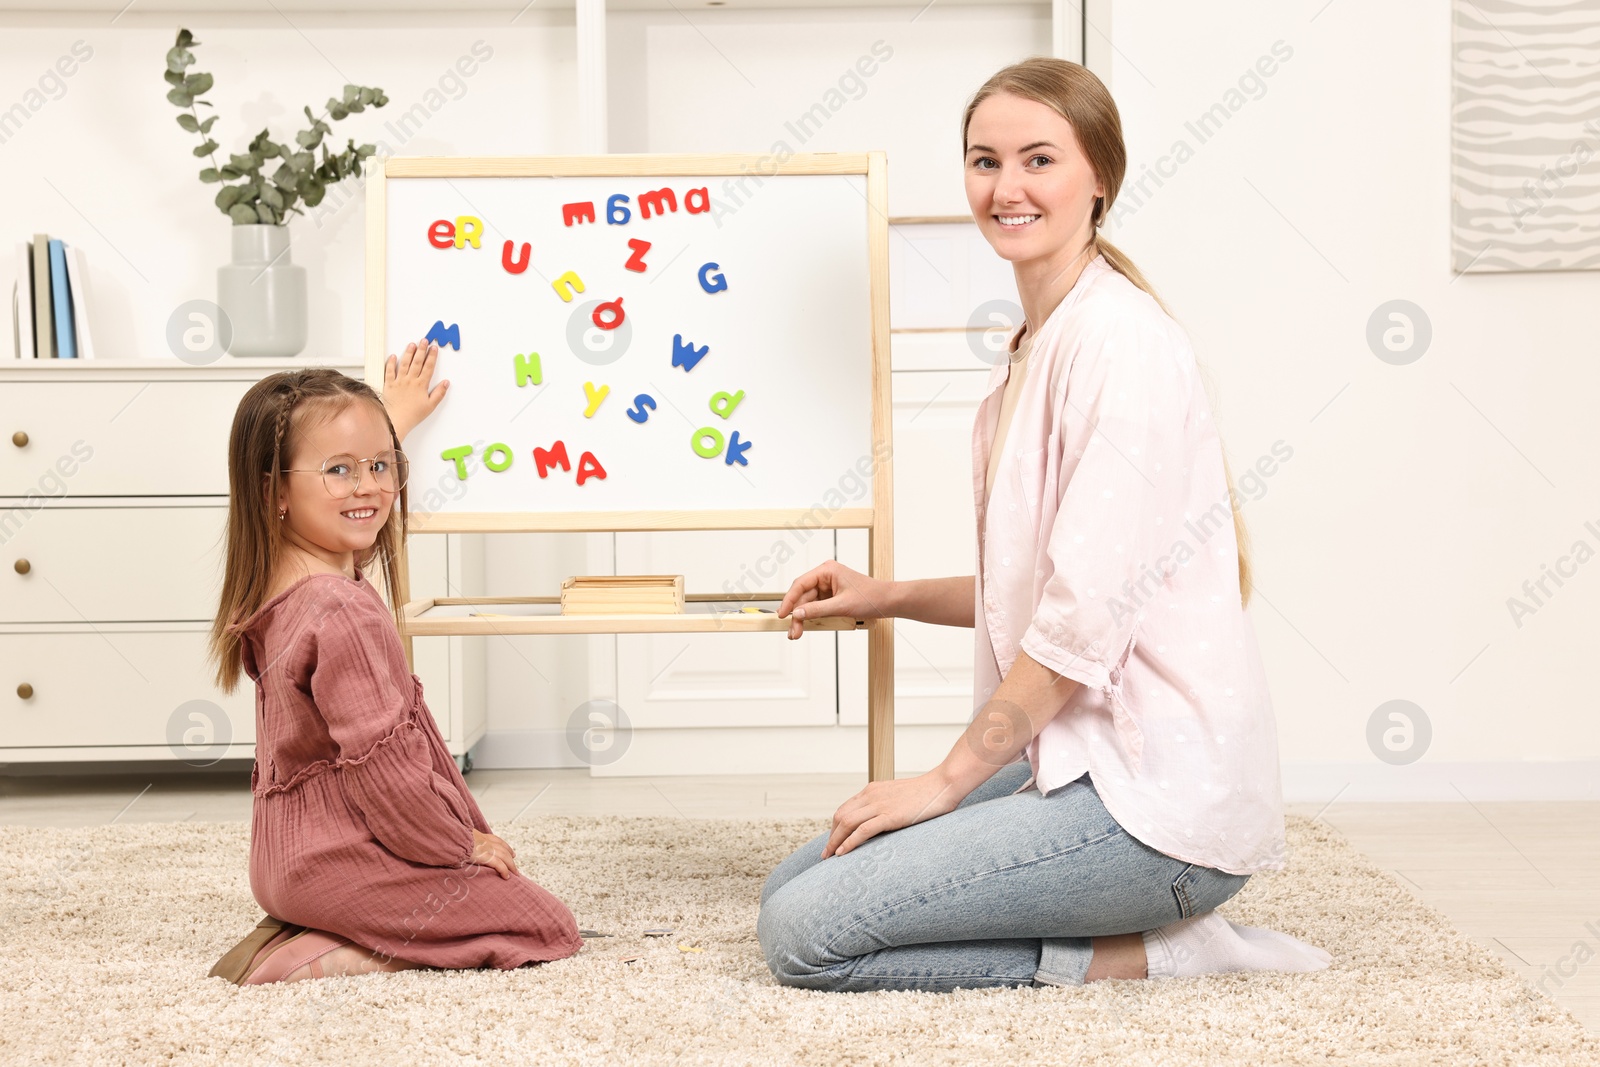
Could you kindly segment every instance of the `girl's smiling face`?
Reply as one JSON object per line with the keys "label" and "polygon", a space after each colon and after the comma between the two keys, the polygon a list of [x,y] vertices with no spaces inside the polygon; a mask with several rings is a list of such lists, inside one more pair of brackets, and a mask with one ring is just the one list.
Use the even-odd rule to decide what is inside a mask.
{"label": "girl's smiling face", "polygon": [[294,470],[281,476],[276,510],[288,512],[280,524],[290,544],[338,568],[347,570],[350,562],[370,549],[389,518],[397,492],[382,489],[369,469],[363,469],[355,494],[341,498],[329,492],[318,472],[327,457],[343,454],[366,460],[394,449],[387,420],[373,403],[357,400],[345,404],[331,415],[314,408],[294,414],[284,443],[285,467]]}
{"label": "girl's smiling face", "polygon": [[967,132],[965,186],[971,211],[985,237],[1001,257],[1013,263],[1079,253],[1094,231],[1090,218],[1095,199],[1104,195],[1104,187],[1081,149],[1071,123],[1047,105],[1002,91],[985,98],[974,110]]}

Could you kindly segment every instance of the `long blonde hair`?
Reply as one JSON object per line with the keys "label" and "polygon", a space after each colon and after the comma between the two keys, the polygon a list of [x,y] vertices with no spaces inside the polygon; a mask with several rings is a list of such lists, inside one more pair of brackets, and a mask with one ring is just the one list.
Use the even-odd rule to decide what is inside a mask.
{"label": "long blonde hair", "polygon": [[[369,385],[329,368],[308,368],[271,374],[253,385],[240,401],[233,420],[228,447],[230,494],[222,588],[219,606],[210,631],[209,654],[216,667],[215,680],[223,692],[232,693],[243,670],[241,625],[266,601],[276,563],[288,542],[272,509],[281,487],[281,473],[291,458],[285,439],[313,413],[333,417],[351,403],[372,403],[383,416],[395,452],[401,447],[381,398]],[[383,584],[390,592],[399,588],[396,549],[406,539],[408,499],[406,487],[402,486],[390,515],[366,558],[356,562],[364,567],[375,558],[381,561]],[[402,605],[391,604],[398,625]]]}
{"label": "long blonde hair", "polygon": [[[1103,197],[1097,197],[1090,216],[1094,230],[1090,242],[1111,267],[1157,301],[1164,312],[1171,313],[1153,287],[1127,255],[1099,235],[1099,228],[1113,205],[1125,175],[1127,156],[1121,130],[1119,112],[1108,90],[1097,76],[1081,65],[1050,57],[1034,56],[1000,70],[984,83],[966,106],[961,127],[963,154],[967,151],[969,126],[979,103],[1003,91],[1051,107],[1071,125],[1079,145],[1105,190]],[[1248,534],[1237,504],[1238,499],[1225,450],[1221,451],[1236,538],[1241,605],[1248,605],[1251,591],[1251,570]]]}

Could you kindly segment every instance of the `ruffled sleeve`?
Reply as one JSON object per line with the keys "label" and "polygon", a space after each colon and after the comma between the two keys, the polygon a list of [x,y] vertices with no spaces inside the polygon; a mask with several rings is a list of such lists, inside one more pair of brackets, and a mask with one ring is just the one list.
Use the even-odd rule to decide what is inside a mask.
{"label": "ruffled sleeve", "polygon": [[335,765],[348,799],[358,808],[375,838],[394,854],[418,864],[455,867],[467,864],[473,849],[473,830],[447,798],[433,769],[428,738],[412,716],[421,694],[402,660],[396,664],[384,625],[393,625],[357,601],[347,599],[327,607],[315,623],[310,690],[339,754]]}

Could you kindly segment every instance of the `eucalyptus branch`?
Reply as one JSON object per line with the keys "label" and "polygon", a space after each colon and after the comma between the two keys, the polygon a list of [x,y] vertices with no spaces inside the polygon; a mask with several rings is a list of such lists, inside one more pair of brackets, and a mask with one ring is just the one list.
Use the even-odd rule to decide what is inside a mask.
{"label": "eucalyptus branch", "polygon": [[[327,187],[353,175],[361,176],[363,161],[377,152],[374,144],[359,145],[348,139],[346,149],[331,154],[325,140],[332,132],[325,119],[340,120],[371,107],[384,107],[389,100],[380,88],[345,85],[341,97],[330,97],[322,116],[314,116],[309,107],[302,108],[310,125],[293,136],[296,147],[272,142],[269,130],[265,128],[251,140],[244,154],[230,154],[227,163],[219,165],[214,154],[219,145],[208,134],[218,115],[200,120],[196,106],[213,106],[199,97],[214,85],[210,73],[186,73],[196,59],[189,46],[200,44],[187,29],[179,29],[174,46],[167,52],[164,78],[172,87],[166,96],[170,102],[189,111],[176,117],[180,127],[204,138],[192,154],[209,158],[211,165],[198,172],[201,182],[222,184],[213,202],[237,224],[282,224],[290,213],[304,215],[298,204],[314,207],[324,199]],[[282,160],[269,178],[262,175],[262,167],[271,159]],[[315,156],[318,146],[323,151],[320,164]]]}

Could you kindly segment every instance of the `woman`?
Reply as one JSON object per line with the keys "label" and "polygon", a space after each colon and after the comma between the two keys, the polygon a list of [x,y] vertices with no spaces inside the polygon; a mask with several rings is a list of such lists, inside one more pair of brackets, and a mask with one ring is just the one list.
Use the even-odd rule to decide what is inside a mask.
{"label": "woman", "polygon": [[1117,195],[1127,162],[1116,107],[1100,80],[1078,64],[1036,57],[999,71],[975,95],[963,117],[966,193],[979,230],[1013,267],[1025,318],[977,413],[973,439],[978,575],[884,583],[829,561],[794,581],[778,610],[798,639],[802,620],[827,616],[896,617],[976,628],[975,697],[981,709],[941,765],[915,778],[873,782],[837,809],[832,828],[780,863],[764,887],[757,934],[780,983],[828,990],[945,989],[1187,975],[1232,970],[1314,971],[1328,966],[1329,954],[1280,933],[1231,924],[1213,911],[1258,871],[1283,868],[1283,817],[1274,720],[1246,603],[1249,573],[1220,444],[1188,342],[1131,262],[1097,234]]}

